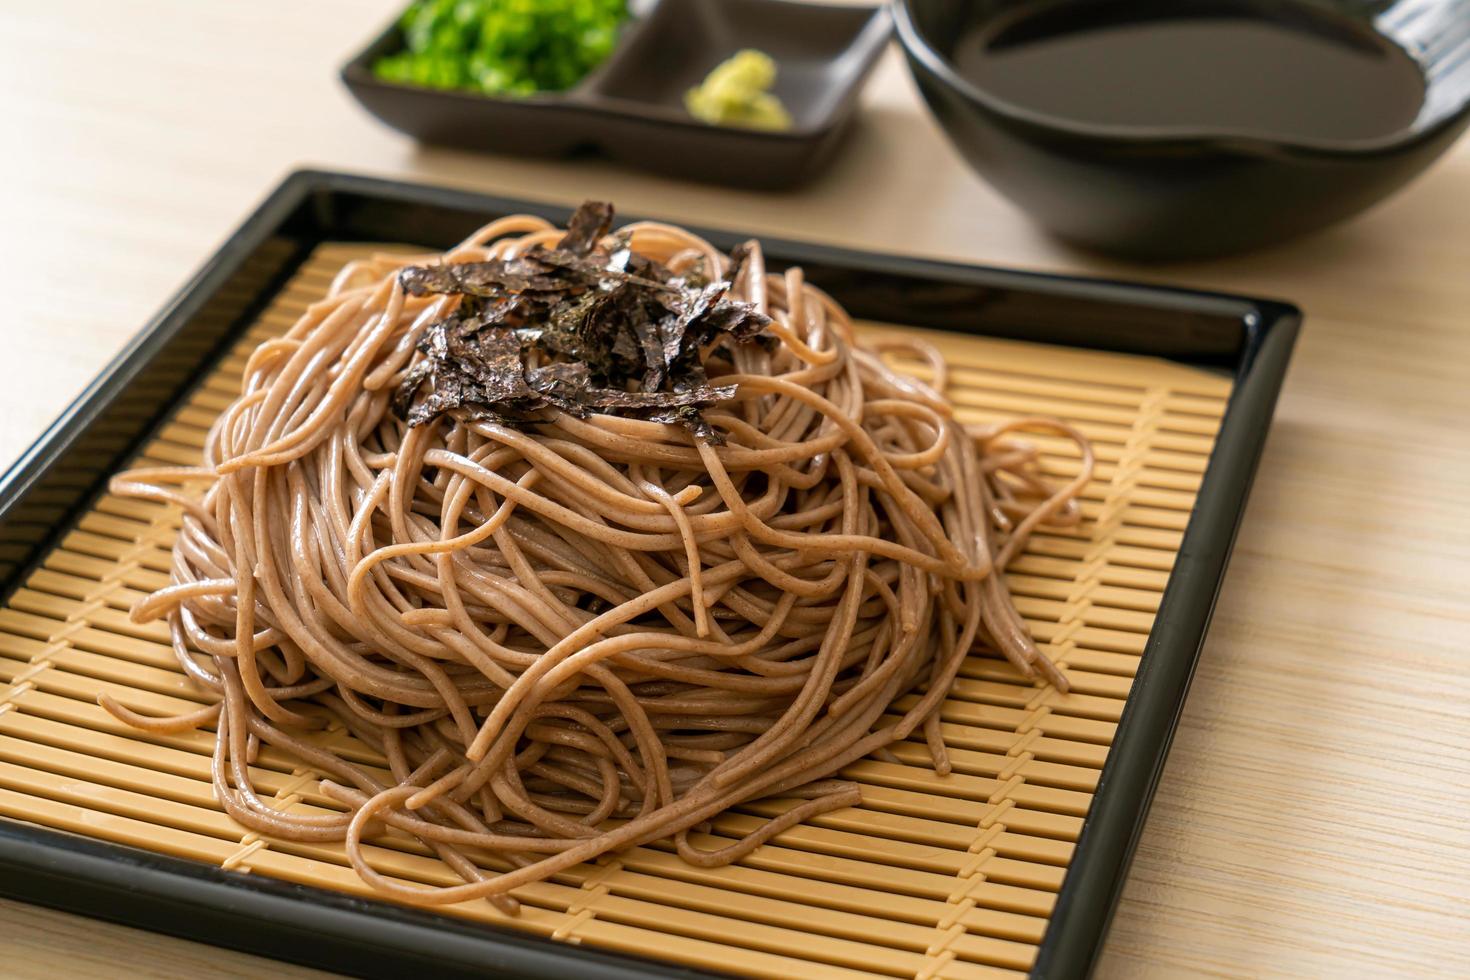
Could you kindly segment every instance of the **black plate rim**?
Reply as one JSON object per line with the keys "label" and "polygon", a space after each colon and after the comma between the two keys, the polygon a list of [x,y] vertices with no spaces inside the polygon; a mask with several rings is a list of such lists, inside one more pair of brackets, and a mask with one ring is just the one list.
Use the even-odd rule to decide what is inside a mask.
{"label": "black plate rim", "polygon": [[[1224,294],[878,254],[762,236],[773,248],[797,261],[823,260],[859,269],[963,277],[1060,294],[1079,293],[1239,315],[1246,332],[1235,384],[1152,631],[1032,973],[1053,979],[1089,975],[1111,920],[1196,664],[1299,326],[1301,313],[1289,303]],[[691,978],[719,975],[618,953],[562,944],[513,930],[476,926],[379,901],[223,870],[207,865],[0,817],[0,895],[156,931],[363,976],[399,976],[406,970],[432,968],[445,977],[493,975],[536,978],[665,976]],[[109,402],[198,311],[208,297],[297,210],[318,193],[337,192],[484,212],[522,211],[563,218],[568,207],[321,170],[300,170],[290,174],[0,480],[0,523],[88,427],[100,421]],[[237,914],[253,928],[232,928]]]}

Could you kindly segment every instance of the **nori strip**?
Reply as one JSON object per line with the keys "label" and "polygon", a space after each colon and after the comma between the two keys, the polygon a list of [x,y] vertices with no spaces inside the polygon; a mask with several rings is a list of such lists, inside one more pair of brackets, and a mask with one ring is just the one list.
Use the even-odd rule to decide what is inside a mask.
{"label": "nori strip", "polygon": [[572,215],[566,232],[558,244],[557,248],[579,255],[589,255],[597,243],[609,232],[613,216],[613,207],[609,202],[588,201],[583,203]]}
{"label": "nori strip", "polygon": [[[678,277],[665,266],[631,251],[628,235],[614,236],[611,250],[601,246],[612,224],[612,205],[587,201],[574,215],[556,248],[533,247],[515,258],[404,269],[399,281],[410,295],[460,295],[458,310],[427,328],[417,347],[422,357],[407,368],[390,403],[393,411],[414,427],[445,416],[526,425],[540,420],[545,409],[554,408],[579,416],[604,413],[686,426],[696,437],[718,443],[723,439],[699,411],[734,397],[736,386],[710,385],[703,360],[724,342],[775,341],[764,329],[771,321],[749,304],[728,299],[730,280],[708,281],[703,273]],[[732,277],[739,274],[749,252],[749,243],[732,251]]]}
{"label": "nori strip", "polygon": [[645,417],[649,421],[672,424],[683,424],[697,439],[702,439],[713,445],[724,445],[725,437],[709,423],[697,408],[690,406],[683,406],[677,408],[658,410],[650,413]]}
{"label": "nori strip", "polygon": [[410,295],[421,296],[432,293],[473,295],[488,298],[500,298],[511,292],[543,292],[558,293],[566,289],[565,270],[538,261],[531,251],[524,256],[508,259],[494,259],[481,262],[406,268],[400,275],[400,282]]}

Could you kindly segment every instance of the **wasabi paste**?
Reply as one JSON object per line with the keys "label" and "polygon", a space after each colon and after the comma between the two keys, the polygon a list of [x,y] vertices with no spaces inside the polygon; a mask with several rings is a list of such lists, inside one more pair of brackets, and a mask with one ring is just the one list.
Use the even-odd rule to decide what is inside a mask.
{"label": "wasabi paste", "polygon": [[713,69],[701,85],[687,91],[684,104],[692,116],[710,124],[772,130],[789,130],[792,126],[791,117],[777,97],[768,91],[775,81],[777,70],[775,63],[766,53],[745,48]]}

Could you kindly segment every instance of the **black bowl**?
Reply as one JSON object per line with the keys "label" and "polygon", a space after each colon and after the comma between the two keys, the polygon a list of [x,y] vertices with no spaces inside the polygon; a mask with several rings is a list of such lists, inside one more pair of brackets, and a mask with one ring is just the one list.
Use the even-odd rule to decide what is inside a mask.
{"label": "black bowl", "polygon": [[[1458,0],[1317,0],[1317,6],[1357,19],[1408,52],[1423,69],[1428,89],[1422,110],[1407,130],[1376,140],[1271,139],[1232,133],[1193,132],[1175,128],[1090,124],[1035,112],[1010,103],[961,76],[947,56],[948,46],[979,18],[1010,16],[1036,0],[894,0],[897,33],[921,92],[956,146],[981,175],[1052,233],[1085,247],[1142,258],[1196,257],[1245,250],[1322,227],[1369,207],[1407,182],[1449,147],[1470,122],[1470,5]],[[1273,16],[1273,0],[1257,1],[1262,16]],[[1172,0],[1176,6],[1207,4],[1213,0]],[[1072,0],[1080,12],[1088,0]]]}

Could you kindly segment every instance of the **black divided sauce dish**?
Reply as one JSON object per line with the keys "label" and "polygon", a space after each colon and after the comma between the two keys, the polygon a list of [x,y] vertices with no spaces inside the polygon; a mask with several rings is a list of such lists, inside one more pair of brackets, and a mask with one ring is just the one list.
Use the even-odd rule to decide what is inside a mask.
{"label": "black divided sauce dish", "polygon": [[1315,230],[1365,209],[1409,181],[1450,146],[1470,122],[1470,2],[1451,0],[893,0],[898,34],[920,89],[954,144],[980,174],[1053,234],[1086,247],[1143,258],[1185,258],[1239,251]]}
{"label": "black divided sauce dish", "polygon": [[[598,150],[624,163],[675,176],[750,187],[776,188],[794,185],[813,176],[829,159],[852,120],[860,88],[892,33],[888,13],[883,7],[800,3],[792,0],[658,0],[626,24],[616,50],[604,63],[568,91],[513,98],[398,84],[377,78],[371,68],[380,57],[402,49],[404,40],[396,21],[341,69],[342,81],[363,106],[388,125],[428,143],[504,153],[555,156]],[[793,128],[781,132],[705,124],[687,114],[682,97],[714,67],[745,47],[768,53],[779,67],[774,91],[792,115]]]}

